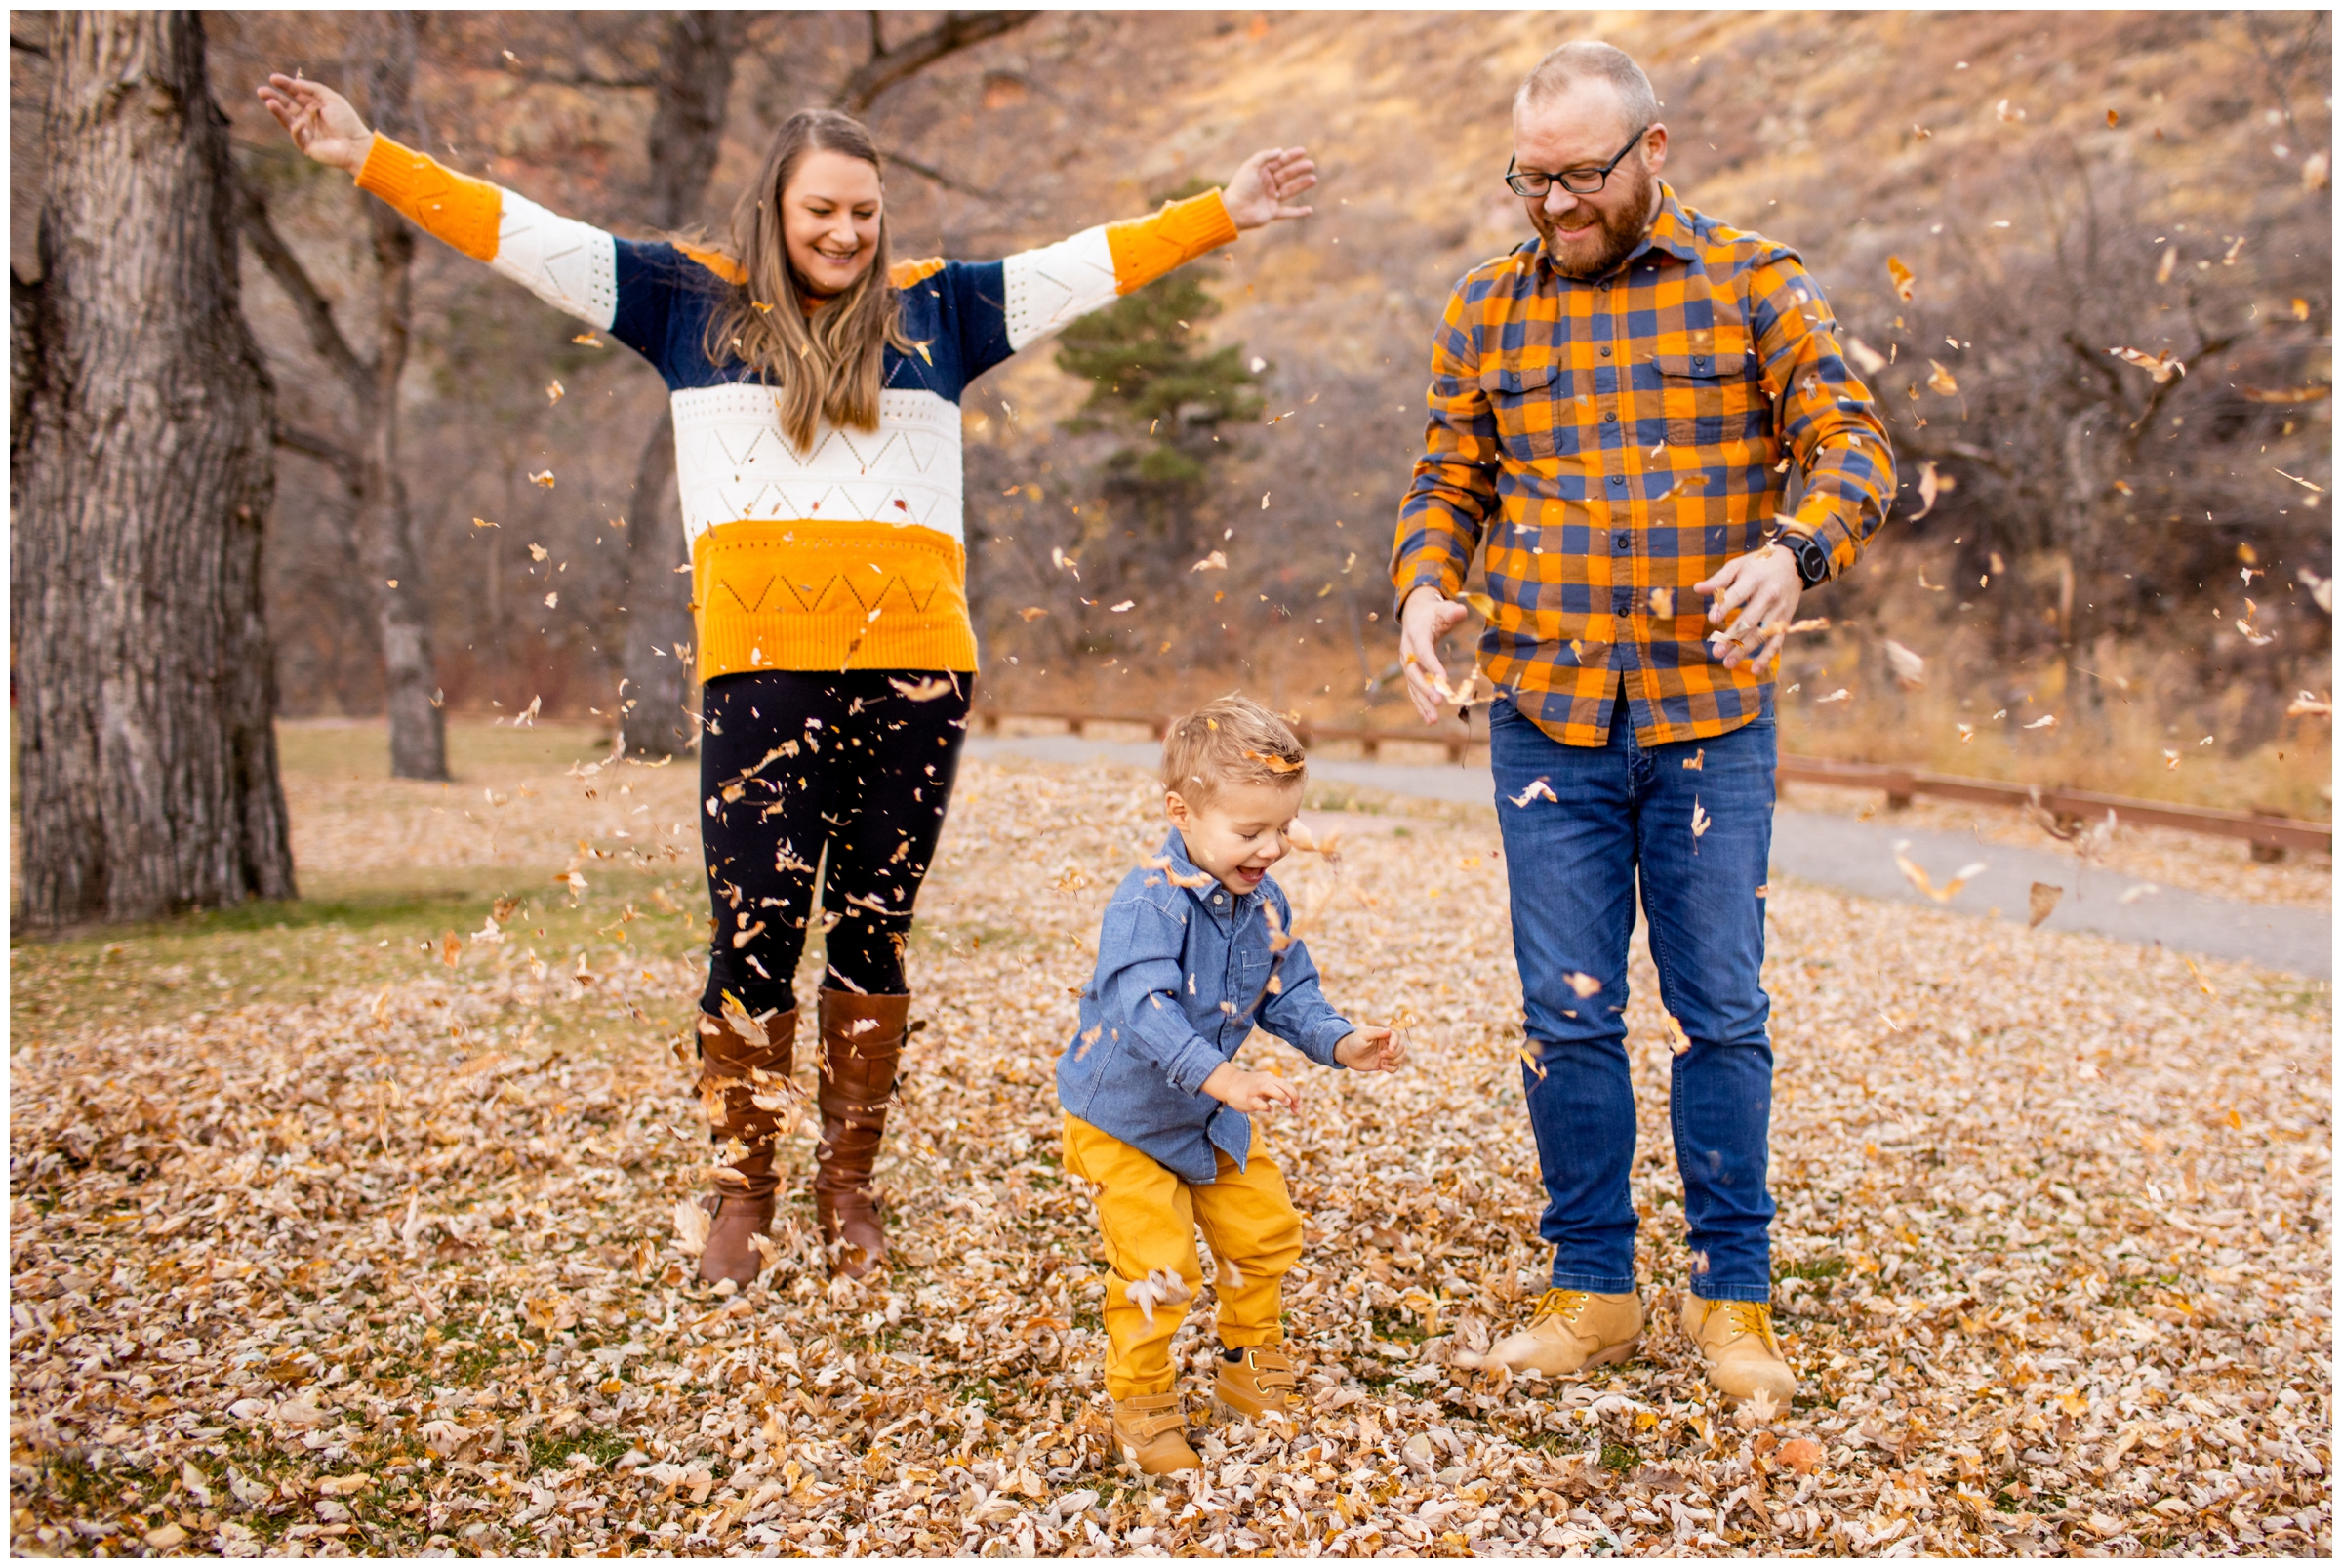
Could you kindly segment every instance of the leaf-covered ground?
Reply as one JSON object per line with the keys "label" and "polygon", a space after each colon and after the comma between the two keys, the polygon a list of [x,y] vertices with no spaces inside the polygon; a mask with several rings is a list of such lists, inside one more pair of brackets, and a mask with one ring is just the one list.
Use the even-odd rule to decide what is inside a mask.
{"label": "leaf-covered ground", "polygon": [[[1106,1442],[1093,1222],[1059,1167],[1051,1075],[1106,893],[1158,829],[1138,774],[969,764],[912,955],[918,1030],[880,1178],[895,1196],[896,1268],[882,1281],[831,1284],[818,1266],[801,1181],[783,1209],[778,1266],[743,1295],[696,1288],[672,1214],[702,1184],[708,1146],[671,1043],[697,995],[699,912],[691,768],[559,772],[577,752],[469,736],[460,786],[390,785],[338,744],[287,733],[307,904],[13,949],[11,1069],[11,1544],[18,1552],[1238,1553],[2320,1553],[2330,1551],[2330,991],[2281,976],[1777,882],[1771,904],[1778,1303],[1800,1395],[1766,1427],[1721,1412],[1665,1308],[1686,1272],[1666,1117],[1666,1035],[1639,949],[1629,1022],[1643,1120],[1635,1181],[1652,1329],[1637,1359],[1580,1384],[1508,1383],[1452,1363],[1519,1318],[1542,1281],[1501,860],[1488,812],[1344,813],[1340,864],[1303,856],[1286,879],[1303,908],[1332,890],[1309,936],[1337,1006],[1410,1029],[1416,1064],[1394,1080],[1293,1069],[1310,1099],[1269,1135],[1310,1224],[1287,1302],[1309,1398],[1298,1431],[1214,1427],[1201,1478],[1147,1483],[1119,1468]],[[1191,1318],[1181,1354],[1200,1394],[1210,1340]]]}

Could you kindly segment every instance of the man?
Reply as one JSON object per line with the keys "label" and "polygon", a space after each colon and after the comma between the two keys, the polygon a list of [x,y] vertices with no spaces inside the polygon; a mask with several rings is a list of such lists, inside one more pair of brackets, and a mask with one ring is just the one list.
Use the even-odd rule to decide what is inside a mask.
{"label": "man", "polygon": [[[1881,419],[1840,355],[1828,303],[1792,250],[1685,208],[1662,180],[1669,139],[1645,73],[1611,45],[1579,41],[1549,54],[1515,95],[1514,159],[1506,175],[1538,237],[1461,280],[1433,342],[1427,447],[1398,518],[1393,562],[1409,691],[1427,723],[1454,699],[1435,646],[1467,614],[1457,596],[1483,537],[1491,610],[1478,664],[1495,686],[1490,734],[1529,1044],[1523,1082],[1549,1201],[1540,1229],[1555,1250],[1552,1280],[1529,1325],[1495,1346],[1490,1360],[1557,1376],[1631,1356],[1642,1330],[1629,1181],[1636,1128],[1623,1013],[1637,879],[1665,1008],[1675,1024],[1671,1106],[1690,1257],[1682,1321],[1719,1392],[1788,1404],[1796,1386],[1770,1324],[1767,1163],[1771,1058],[1759,974],[1775,761],[1772,677],[1802,590],[1843,573],[1882,521],[1895,482]],[[1777,517],[1791,467],[1803,479],[1794,513]]]}

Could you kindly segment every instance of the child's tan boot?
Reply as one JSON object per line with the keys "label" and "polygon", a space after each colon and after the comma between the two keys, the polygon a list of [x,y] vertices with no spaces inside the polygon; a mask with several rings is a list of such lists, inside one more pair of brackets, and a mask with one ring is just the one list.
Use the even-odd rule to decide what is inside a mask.
{"label": "child's tan boot", "polygon": [[1239,1360],[1232,1362],[1220,1357],[1214,1393],[1215,1414],[1227,1419],[1239,1415],[1250,1419],[1278,1418],[1289,1420],[1299,1400],[1296,1392],[1297,1377],[1293,1362],[1278,1347],[1261,1346],[1244,1348]]}
{"label": "child's tan boot", "polygon": [[1644,1321],[1637,1293],[1609,1294],[1555,1288],[1544,1293],[1529,1325],[1498,1342],[1482,1359],[1482,1366],[1504,1366],[1515,1371],[1533,1370],[1549,1376],[1569,1376],[1587,1368],[1625,1361],[1635,1351]]}
{"label": "child's tan boot", "polygon": [[1175,1390],[1114,1401],[1111,1426],[1114,1440],[1126,1458],[1137,1464],[1144,1474],[1156,1475],[1201,1468],[1200,1462],[1185,1438],[1184,1400]]}
{"label": "child's tan boot", "polygon": [[1684,1331],[1699,1347],[1708,1381],[1731,1401],[1746,1400],[1762,1391],[1780,1410],[1789,1408],[1797,1387],[1771,1324],[1769,1304],[1746,1302],[1708,1301],[1686,1293],[1682,1300],[1681,1320]]}

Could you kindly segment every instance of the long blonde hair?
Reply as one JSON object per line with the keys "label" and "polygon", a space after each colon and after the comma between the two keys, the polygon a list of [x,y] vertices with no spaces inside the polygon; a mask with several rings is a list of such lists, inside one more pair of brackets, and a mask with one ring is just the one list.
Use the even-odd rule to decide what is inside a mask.
{"label": "long blonde hair", "polygon": [[703,346],[712,363],[745,362],[776,392],[783,433],[800,453],[810,451],[823,416],[837,426],[872,431],[878,426],[884,345],[909,352],[913,345],[901,329],[899,302],[890,275],[890,246],[883,207],[871,265],[856,283],[806,315],[800,288],[787,258],[781,197],[806,155],[825,150],[863,160],[883,175],[881,158],[867,129],[850,115],[817,108],[794,113],[781,128],[755,178],[737,203],[731,221],[732,249],[747,277],[710,315]]}

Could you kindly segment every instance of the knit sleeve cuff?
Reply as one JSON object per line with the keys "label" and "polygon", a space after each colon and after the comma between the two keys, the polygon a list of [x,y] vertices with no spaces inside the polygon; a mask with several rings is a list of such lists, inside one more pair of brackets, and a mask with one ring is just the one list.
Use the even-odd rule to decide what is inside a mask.
{"label": "knit sleeve cuff", "polygon": [[1112,257],[1117,293],[1127,294],[1239,236],[1218,188],[1190,199],[1170,203],[1147,218],[1107,224],[1107,240]]}
{"label": "knit sleeve cuff", "polygon": [[377,132],[356,181],[357,187],[374,194],[430,234],[477,261],[492,261],[498,254],[504,192],[496,184],[452,171],[428,156],[406,147]]}

